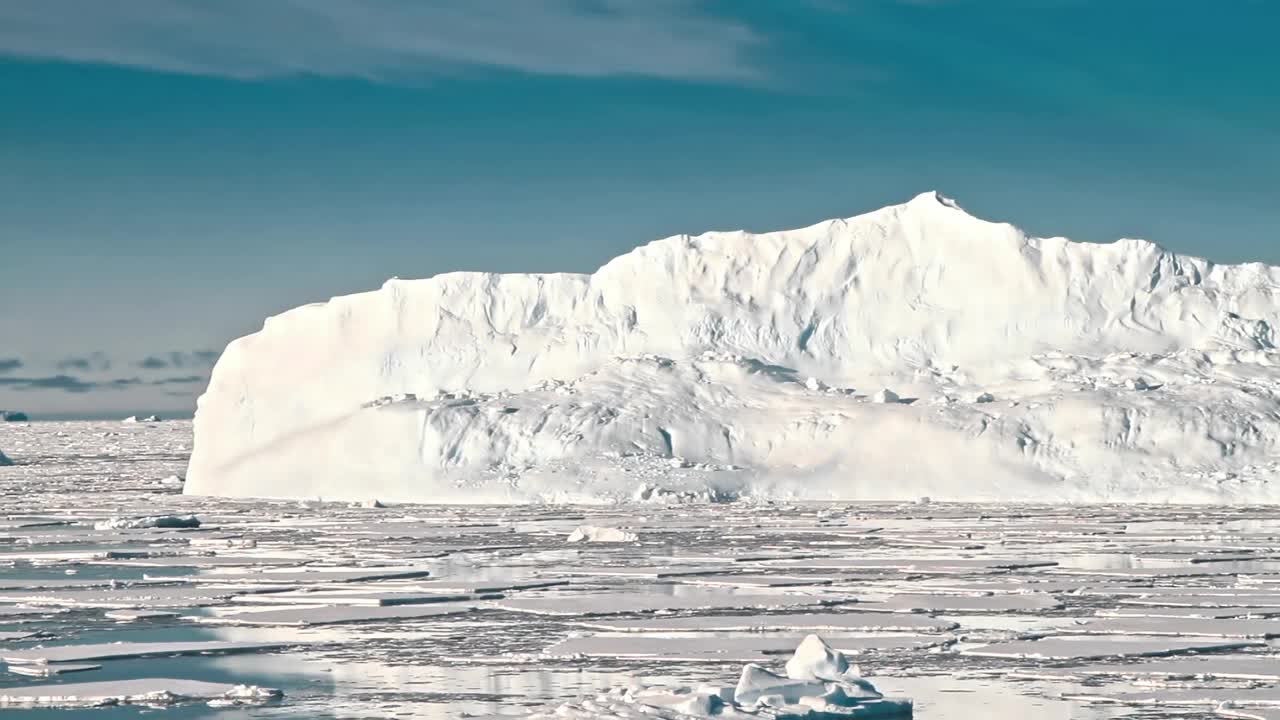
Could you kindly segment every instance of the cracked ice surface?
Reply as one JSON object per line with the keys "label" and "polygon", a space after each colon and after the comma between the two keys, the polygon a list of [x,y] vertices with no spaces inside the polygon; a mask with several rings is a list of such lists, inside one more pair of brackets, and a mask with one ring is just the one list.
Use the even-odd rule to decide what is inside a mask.
{"label": "cracked ice surface", "polygon": [[[913,700],[915,718],[1086,720],[1097,718],[1275,717],[1280,665],[1273,637],[1280,621],[1280,511],[1245,507],[858,504],[647,503],[597,506],[456,507],[210,499],[183,496],[172,476],[183,471],[191,441],[189,422],[155,424],[38,423],[0,428],[0,443],[16,464],[0,469],[0,658],[0,696],[13,703],[83,707],[40,710],[42,717],[131,717],[159,705],[171,717],[245,716],[236,703],[272,701],[247,710],[252,717],[343,717],[513,718],[606,702],[617,717],[639,717],[635,698],[649,698],[671,717],[696,718],[716,703],[701,689],[734,687],[749,662],[756,680],[788,677],[787,659],[808,634],[820,635],[880,693]],[[583,526],[635,535],[627,542],[567,542]],[[787,717],[778,708],[724,707],[744,717]],[[231,692],[240,687],[283,690],[283,698]],[[91,712],[83,705],[144,702]],[[861,716],[887,706],[862,703]]]}

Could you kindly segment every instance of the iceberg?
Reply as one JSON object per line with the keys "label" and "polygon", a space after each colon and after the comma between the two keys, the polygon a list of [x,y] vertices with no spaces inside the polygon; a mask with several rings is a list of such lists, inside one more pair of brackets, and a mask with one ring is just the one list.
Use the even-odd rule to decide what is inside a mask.
{"label": "iceberg", "polygon": [[390,280],[380,289],[294,309],[267,320],[261,331],[232,342],[217,363],[195,418],[195,441],[184,490],[187,494],[391,502],[605,502],[652,498],[965,501],[1267,503],[1280,501],[1280,485],[1268,481],[1280,467],[1280,359],[1274,329],[1280,321],[1280,268],[1259,264],[1223,265],[1170,252],[1142,239],[1095,244],[1029,236],[1012,225],[982,221],[934,192],[900,205],[800,229],[770,233],[716,232],[658,240],[612,260],[592,274],[449,273],[422,280]]}

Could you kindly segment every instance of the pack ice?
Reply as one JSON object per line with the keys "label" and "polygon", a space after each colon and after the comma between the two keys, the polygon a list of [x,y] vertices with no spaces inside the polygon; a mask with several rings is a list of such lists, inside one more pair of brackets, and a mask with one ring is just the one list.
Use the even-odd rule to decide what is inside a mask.
{"label": "pack ice", "polygon": [[1254,264],[1228,266],[1179,255],[1138,239],[1098,245],[1029,236],[1013,226],[977,219],[933,192],[899,205],[798,230],[767,233],[719,232],[662,239],[614,259],[591,275],[450,273],[423,280],[390,280],[381,289],[287,311],[226,348],[199,403],[187,494],[430,502],[504,502],[757,497],[848,500],[1276,502],[1280,488],[1267,480],[1280,466],[1280,361],[1274,329],[1280,317],[1280,268]]}

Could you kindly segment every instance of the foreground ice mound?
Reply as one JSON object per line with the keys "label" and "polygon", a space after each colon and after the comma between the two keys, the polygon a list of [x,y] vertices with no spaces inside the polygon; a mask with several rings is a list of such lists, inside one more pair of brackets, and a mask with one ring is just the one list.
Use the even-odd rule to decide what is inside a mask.
{"label": "foreground ice mound", "polygon": [[805,720],[844,720],[870,718],[912,718],[911,700],[885,698],[849,664],[843,654],[832,649],[816,635],[808,635],[786,666],[786,675],[779,675],[754,664],[745,665],[736,688],[711,687],[666,689],[637,686],[612,690],[591,700],[563,705],[553,710],[532,715],[530,719],[573,718],[604,720],[611,718],[653,718],[657,720],[693,720],[699,718],[763,718]]}
{"label": "foreground ice mound", "polygon": [[1280,484],[1268,481],[1280,467],[1280,359],[1274,329],[1280,320],[1280,267],[1218,265],[1134,240],[1098,245],[1029,237],[1016,228],[975,218],[931,192],[904,204],[803,229],[756,235],[740,232],[668,237],[613,260],[592,275],[451,273],[419,281],[390,280],[382,289],[288,311],[226,349],[199,404],[186,493],[425,502],[590,501],[656,497],[1100,501],[1280,502]]}
{"label": "foreground ice mound", "polygon": [[0,450],[0,467],[6,466],[10,466],[14,463],[6,456],[2,450]]}

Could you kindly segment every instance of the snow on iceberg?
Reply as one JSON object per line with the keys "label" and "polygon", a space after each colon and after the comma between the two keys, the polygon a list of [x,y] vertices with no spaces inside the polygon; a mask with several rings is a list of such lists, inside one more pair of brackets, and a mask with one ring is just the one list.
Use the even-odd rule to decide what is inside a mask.
{"label": "snow on iceberg", "polygon": [[912,717],[913,705],[909,699],[886,698],[849,663],[843,654],[831,648],[818,636],[809,634],[786,665],[786,675],[779,675],[755,664],[745,665],[735,688],[710,687],[667,689],[639,686],[615,689],[590,700],[562,705],[550,711],[529,716],[531,720],[546,718],[579,718],[595,720],[641,717],[672,720],[694,720],[698,718],[729,717],[805,718],[809,720],[867,718],[908,719]]}
{"label": "snow on iceberg", "polygon": [[1013,226],[982,221],[930,192],[901,205],[797,230],[761,234],[717,232],[659,240],[613,260],[592,275],[451,273],[298,308],[268,320],[261,331],[231,343],[219,361],[197,412],[187,494],[422,502],[608,501],[632,498],[641,486],[683,496],[872,500],[1277,502],[1280,485],[1268,481],[1280,467],[1280,358],[1273,329],[1280,320],[1280,268],[1255,264],[1228,266],[1172,253],[1141,240],[1102,245],[1028,236]]}

